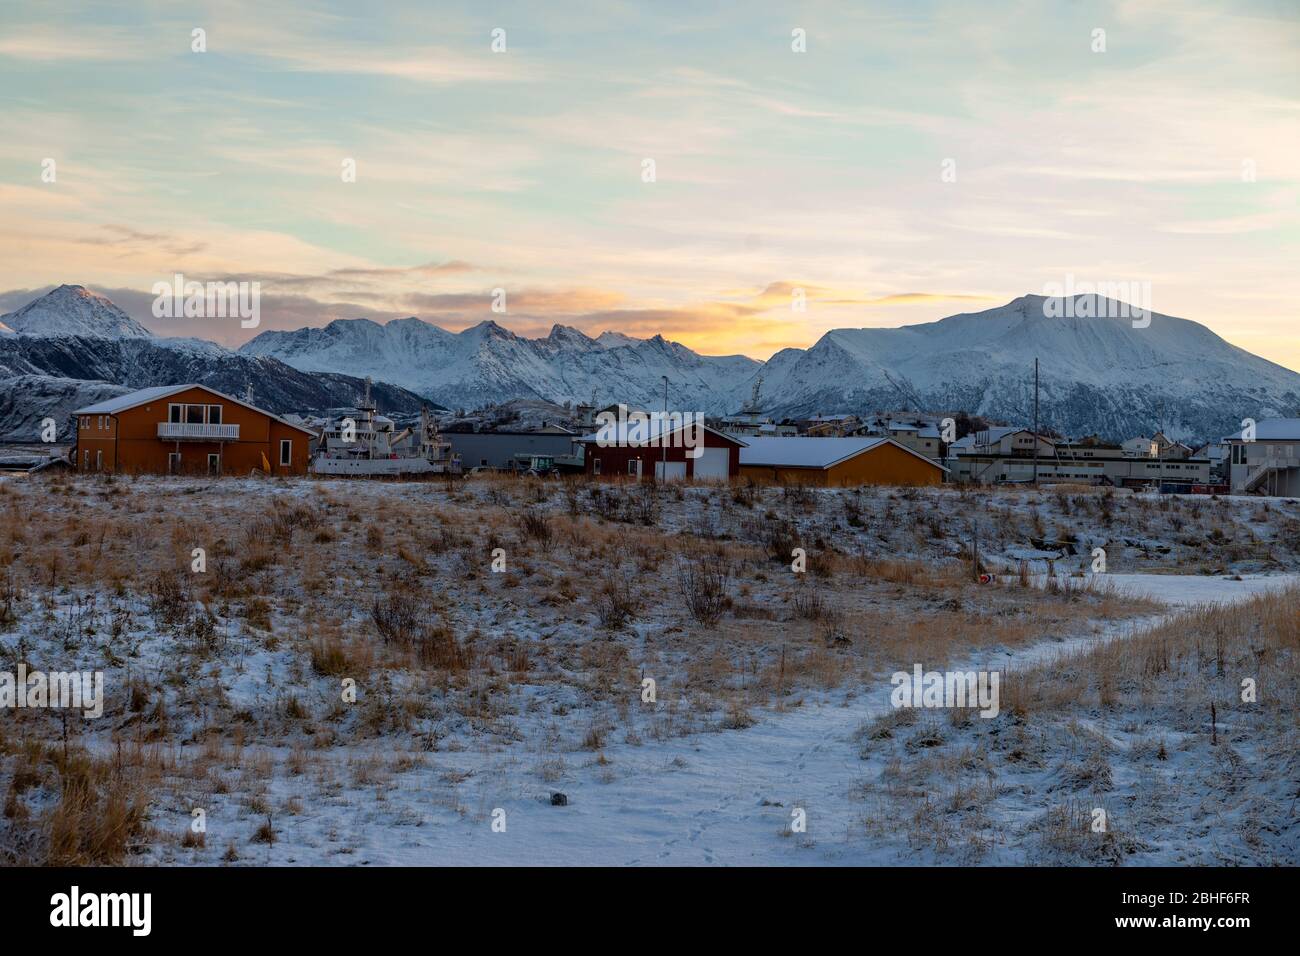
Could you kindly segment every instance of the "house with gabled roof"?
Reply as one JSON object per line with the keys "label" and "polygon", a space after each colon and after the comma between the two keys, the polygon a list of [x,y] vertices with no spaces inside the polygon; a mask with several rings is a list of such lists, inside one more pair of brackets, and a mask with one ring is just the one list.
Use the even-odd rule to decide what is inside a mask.
{"label": "house with gabled roof", "polygon": [[947,469],[933,460],[890,438],[882,436],[830,437],[752,437],[739,453],[741,476],[761,481],[829,486],[876,485],[935,485],[944,482]]}
{"label": "house with gabled roof", "polygon": [[88,472],[214,475],[247,474],[255,470],[274,475],[306,474],[309,460],[309,443],[319,436],[313,430],[204,385],[186,384],[145,388],[74,410],[76,442],[73,452],[73,467]]}
{"label": "house with gabled roof", "polygon": [[737,477],[739,470],[739,450],[746,446],[746,440],[703,425],[703,417],[688,413],[642,412],[621,407],[617,420],[607,411],[610,417],[598,430],[576,440],[584,446],[583,465],[585,474],[595,477],[669,481],[684,480],[727,480]]}

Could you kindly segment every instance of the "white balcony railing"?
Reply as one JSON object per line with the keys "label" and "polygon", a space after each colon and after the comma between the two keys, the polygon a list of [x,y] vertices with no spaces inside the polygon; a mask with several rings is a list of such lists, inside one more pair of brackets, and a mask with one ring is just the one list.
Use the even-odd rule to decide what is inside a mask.
{"label": "white balcony railing", "polygon": [[1250,462],[1248,473],[1241,486],[1244,491],[1251,491],[1260,484],[1263,479],[1272,472],[1285,470],[1300,467],[1300,460],[1292,458],[1285,458],[1269,456],[1260,461]]}
{"label": "white balcony railing", "polygon": [[211,424],[160,422],[157,426],[158,438],[178,440],[193,439],[204,440],[239,440],[239,424]]}

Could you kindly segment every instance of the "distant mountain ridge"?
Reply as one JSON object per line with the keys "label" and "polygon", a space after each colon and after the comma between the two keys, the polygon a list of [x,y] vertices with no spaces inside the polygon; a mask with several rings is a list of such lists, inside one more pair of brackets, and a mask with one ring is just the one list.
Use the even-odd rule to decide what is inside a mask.
{"label": "distant mountain ridge", "polygon": [[1034,358],[1040,361],[1040,421],[1063,434],[1125,438],[1162,429],[1175,438],[1214,439],[1240,428],[1241,418],[1297,414],[1300,409],[1300,374],[1233,346],[1199,323],[1152,312],[1149,327],[1135,328],[1130,318],[1105,318],[1110,300],[1092,298],[1092,317],[1047,317],[1044,296],[1026,295],[997,308],[894,329],[839,329],[826,333],[810,350],[788,349],[774,355],[762,368],[764,394],[783,415],[886,409],[960,410],[1019,423],[1032,421]]}
{"label": "distant mountain ridge", "polygon": [[709,411],[729,408],[738,387],[762,365],[744,356],[703,356],[658,335],[644,341],[609,331],[594,339],[574,328],[555,324],[546,338],[526,339],[489,320],[455,334],[415,317],[380,324],[366,319],[336,320],[323,327],[263,332],[239,349],[242,355],[273,357],[306,371],[343,371],[395,383],[450,407],[471,407],[519,398],[533,398],[559,402],[596,400],[659,407],[663,401],[663,375],[669,376],[671,404]]}
{"label": "distant mountain ridge", "polygon": [[[156,338],[106,299],[75,286],[63,286],[4,318],[20,317],[19,330],[0,335],[0,440],[38,441],[41,420],[49,416],[57,422],[62,440],[71,436],[70,413],[76,408],[129,390],[155,385],[198,383],[241,398],[251,386],[256,404],[275,412],[316,412],[356,406],[366,387],[363,379],[334,372],[306,373],[272,358],[249,357],[202,340]],[[372,393],[382,408],[396,414],[415,414],[428,400],[391,384],[377,382]]]}
{"label": "distant mountain ridge", "polygon": [[17,334],[0,334],[0,375],[65,377],[144,385],[192,380],[239,392],[251,376],[274,411],[309,410],[342,395],[355,394],[364,375],[393,389],[376,397],[401,412],[425,398],[448,408],[469,408],[521,399],[562,403],[588,400],[661,408],[667,375],[669,406],[717,415],[737,412],[748,403],[761,375],[761,410],[774,417],[905,410],[972,413],[1027,425],[1032,411],[1033,358],[1040,359],[1042,425],[1065,434],[1125,438],[1162,429],[1176,439],[1215,439],[1240,427],[1241,419],[1300,414],[1300,375],[1230,344],[1199,323],[1152,312],[1148,326],[1136,329],[1129,318],[1073,317],[1111,315],[1109,300],[1089,296],[1091,309],[1048,308],[1064,303],[1028,294],[999,307],[912,326],[831,330],[809,349],[783,349],[763,364],[743,356],[704,356],[660,336],[640,340],[611,330],[594,337],[558,324],[544,338],[526,339],[489,320],[455,333],[414,317],[379,324],[367,319],[336,320],[324,326],[262,333],[235,352],[201,340],[154,338],[107,300],[74,286],[64,286],[2,319]]}
{"label": "distant mountain ridge", "polygon": [[1300,375],[1227,343],[1201,324],[1152,312],[1148,326],[1136,329],[1131,319],[1098,317],[1118,313],[1117,303],[1092,295],[1089,309],[1049,309],[1046,296],[1025,295],[1001,307],[900,328],[832,329],[809,349],[785,349],[763,364],[740,356],[702,356],[658,336],[643,341],[608,331],[593,339],[578,330],[556,325],[545,338],[525,339],[489,321],[455,334],[413,317],[382,325],[366,320],[338,320],[322,328],[262,333],[239,350],[310,370],[346,370],[397,383],[455,408],[525,397],[556,401],[619,401],[656,408],[663,402],[663,374],[669,376],[669,404],[716,415],[736,412],[748,402],[760,375],[762,411],[775,417],[902,410],[960,411],[1023,423],[1031,421],[1033,359],[1040,357],[1041,421],[1063,433],[1123,438],[1160,429],[1177,438],[1216,438],[1240,426],[1240,418],[1295,413],[1300,406]]}

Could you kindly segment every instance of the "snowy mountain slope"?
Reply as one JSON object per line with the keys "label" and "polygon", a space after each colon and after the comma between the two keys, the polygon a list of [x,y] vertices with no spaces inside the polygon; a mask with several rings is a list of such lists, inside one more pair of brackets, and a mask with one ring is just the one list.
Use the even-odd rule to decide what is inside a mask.
{"label": "snowy mountain slope", "polygon": [[625,334],[610,330],[606,330],[596,337],[595,341],[601,348],[613,348],[621,346],[632,346],[638,344],[644,340],[634,338]]}
{"label": "snowy mountain slope", "polygon": [[[0,338],[0,409],[11,407],[15,410],[0,420],[0,440],[31,440],[26,431],[30,422],[49,415],[57,419],[62,433],[67,424],[58,391],[48,384],[37,391],[29,390],[32,380],[63,380],[69,389],[118,386],[129,389],[194,382],[204,384],[224,393],[242,397],[251,384],[255,403],[274,412],[317,412],[356,405],[366,388],[363,379],[335,373],[305,373],[273,359],[248,357],[213,345],[209,348],[172,348],[155,339],[126,338],[117,340],[76,336],[40,337],[22,335]],[[393,413],[416,413],[424,403],[420,397],[392,385],[377,382],[371,391],[380,408]]]}
{"label": "snowy mountain slope", "polygon": [[64,284],[10,314],[0,316],[0,325],[17,334],[44,336],[72,335],[85,337],[120,338],[153,338],[151,333],[106,298],[91,292],[82,286]]}
{"label": "snowy mountain slope", "polygon": [[705,357],[659,336],[642,341],[609,332],[594,340],[578,330],[556,324],[545,338],[526,339],[489,320],[455,334],[413,317],[381,325],[365,319],[338,320],[324,327],[262,333],[239,350],[244,355],[275,358],[306,371],[343,371],[395,383],[452,407],[471,407],[518,398],[535,398],[555,402],[590,400],[593,392],[599,401],[619,401],[657,407],[663,402],[663,375],[670,377],[669,401],[676,406],[716,412],[729,411],[737,388],[760,364],[743,356]]}
{"label": "snowy mountain slope", "polygon": [[43,420],[48,416],[56,421],[59,441],[67,441],[73,438],[71,414],[76,409],[126,393],[132,389],[100,381],[87,381],[40,375],[24,375],[0,381],[0,441],[42,442]]}
{"label": "snowy mountain slope", "polygon": [[[1040,359],[1040,417],[1046,426],[1074,436],[1094,432],[1117,439],[1163,428],[1174,437],[1216,437],[1240,426],[1241,418],[1295,413],[1300,404],[1300,375],[1231,345],[1197,322],[1152,313],[1149,327],[1135,329],[1130,318],[1045,316],[1043,296],[1024,296],[998,308],[895,329],[840,329],[829,332],[809,350],[788,349],[776,355],[762,368],[764,403],[772,413],[790,415],[895,409],[960,410],[1027,424],[1032,413],[1033,358]],[[1104,310],[1107,300],[1093,300],[1093,313]]]}

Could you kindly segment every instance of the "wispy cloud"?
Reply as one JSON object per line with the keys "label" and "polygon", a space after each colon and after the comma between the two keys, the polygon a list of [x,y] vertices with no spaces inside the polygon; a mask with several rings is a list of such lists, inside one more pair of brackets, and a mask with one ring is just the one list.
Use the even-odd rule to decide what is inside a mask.
{"label": "wispy cloud", "polygon": [[124,29],[109,27],[92,28],[80,27],[68,21],[58,26],[32,26],[18,27],[0,34],[0,56],[42,64],[76,61],[106,62],[144,59],[152,53],[156,55],[138,35]]}
{"label": "wispy cloud", "polygon": [[[1160,309],[1195,319],[1277,361],[1300,366],[1291,331],[1300,282],[1294,266],[1300,235],[1300,19],[1274,4],[1235,10],[1214,0],[1046,4],[993,0],[993,6],[825,3],[799,9],[808,52],[790,50],[791,12],[772,2],[719,9],[554,3],[488,17],[481,5],[450,0],[431,22],[426,7],[403,1],[360,9],[337,0],[272,5],[258,0],[210,0],[197,10],[70,3],[57,24],[37,6],[0,12],[0,209],[0,288],[27,290],[76,281],[104,290],[143,290],[170,274],[263,280],[267,322],[311,324],[363,314],[380,321],[415,313],[453,329],[483,319],[491,289],[507,289],[510,328],[544,332],[552,322],[674,338],[706,351],[766,356],[775,347],[809,344],[829,328],[916,322],[1035,291],[1065,275],[1154,281]],[[190,53],[190,31],[207,30],[208,53]],[[1090,51],[1091,29],[1108,29],[1107,53]],[[508,52],[492,53],[490,31],[507,29]],[[57,182],[41,180],[44,159],[57,160]],[[339,175],[345,158],[357,163],[354,183]],[[643,160],[655,160],[655,181],[643,178]],[[796,286],[807,310],[790,308]]]}

